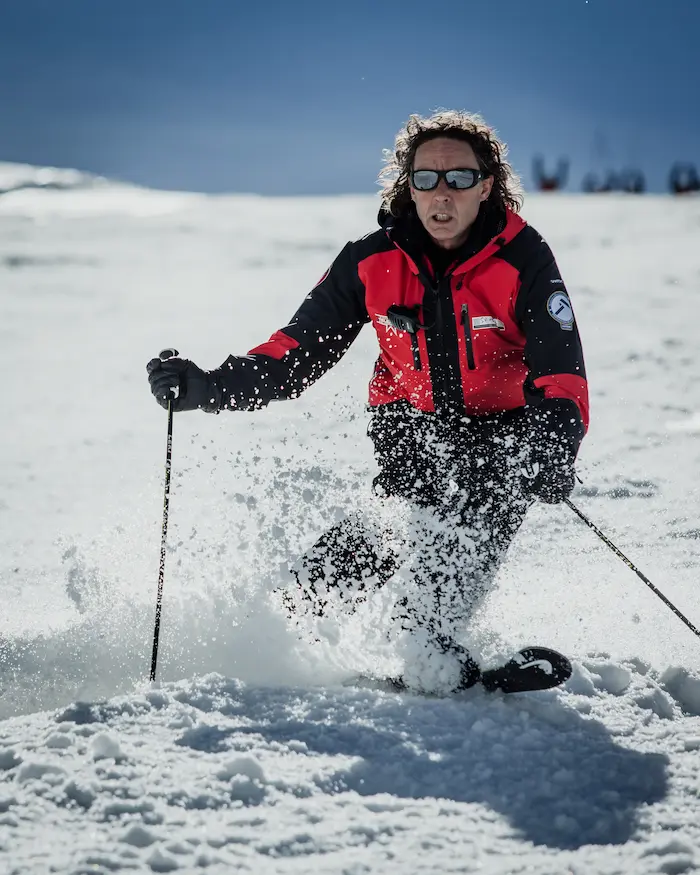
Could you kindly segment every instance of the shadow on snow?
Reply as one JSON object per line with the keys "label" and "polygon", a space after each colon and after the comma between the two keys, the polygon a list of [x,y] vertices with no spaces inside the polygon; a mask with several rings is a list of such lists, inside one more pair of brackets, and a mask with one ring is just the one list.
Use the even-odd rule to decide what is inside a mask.
{"label": "shadow on snow", "polygon": [[303,742],[309,754],[340,755],[358,759],[330,775],[314,779],[321,790],[333,794],[350,790],[367,797],[382,794],[411,799],[436,798],[484,805],[500,813],[525,840],[559,849],[574,849],[589,844],[623,844],[634,835],[641,807],[660,801],[666,795],[668,758],[663,754],[637,752],[615,742],[602,722],[581,716],[554,696],[544,701],[538,697],[488,698],[480,691],[459,700],[429,700],[344,690],[331,696],[304,690],[247,688],[239,688],[227,707],[215,710],[246,718],[246,725],[229,728],[203,724],[184,733],[177,743],[200,751],[221,752],[232,749],[236,737],[256,735],[266,742]]}

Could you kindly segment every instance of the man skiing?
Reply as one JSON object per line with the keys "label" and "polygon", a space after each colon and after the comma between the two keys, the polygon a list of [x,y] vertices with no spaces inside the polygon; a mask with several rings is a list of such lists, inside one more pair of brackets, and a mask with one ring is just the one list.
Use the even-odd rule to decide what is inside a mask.
{"label": "man skiing", "polygon": [[[406,537],[413,557],[412,585],[394,608],[402,629],[421,631],[440,652],[457,654],[461,666],[458,689],[482,681],[487,688],[516,689],[539,684],[514,678],[522,665],[538,665],[553,652],[535,648],[510,666],[510,675],[484,672],[454,638],[489,588],[511,541],[533,501],[560,502],[570,495],[574,484],[574,462],[588,423],[588,397],[582,349],[571,303],[551,250],[536,231],[518,216],[522,200],[518,181],[506,159],[506,147],[479,116],[444,110],[426,118],[414,114],[396,137],[395,148],[380,176],[383,191],[378,230],[346,245],[286,326],[245,356],[230,356],[220,367],[206,372],[185,358],[153,359],[147,366],[151,390],[162,407],[171,401],[174,410],[253,410],[279,399],[295,397],[341,359],[365,323],[372,322],[380,346],[369,388],[370,429],[379,471],[373,486],[379,497],[400,497],[416,510],[413,527]],[[399,569],[405,551],[354,515],[327,531],[293,568],[298,586],[285,599],[290,611],[322,615],[334,593],[352,602],[384,583]],[[549,678],[539,678],[541,687],[562,681],[568,662]]]}

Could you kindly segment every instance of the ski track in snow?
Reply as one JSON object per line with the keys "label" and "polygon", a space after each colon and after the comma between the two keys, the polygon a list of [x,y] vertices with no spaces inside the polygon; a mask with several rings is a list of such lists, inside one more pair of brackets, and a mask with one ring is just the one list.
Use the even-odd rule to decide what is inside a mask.
{"label": "ski track in snow", "polygon": [[[285,581],[281,566],[348,511],[369,512],[369,481],[374,470],[363,402],[376,346],[367,328],[340,364],[301,398],[254,414],[176,416],[173,449],[173,483],[158,686],[148,686],[162,496],[165,418],[149,396],[143,365],[169,343],[206,368],[256,345],[286,321],[343,243],[373,228],[377,204],[373,197],[279,199],[150,192],[74,173],[0,164],[0,359],[6,378],[0,476],[0,869],[1,873],[205,872],[344,873],[472,872],[490,873],[682,873],[700,870],[700,641],[567,509],[535,506],[517,537],[498,583],[464,640],[489,665],[528,643],[548,644],[573,656],[574,674],[563,689],[505,697],[474,690],[446,701],[341,686],[353,672],[400,670],[402,654],[385,634],[392,586],[348,619],[339,614],[313,630],[288,628],[272,590]],[[696,327],[700,198],[528,196],[523,214],[550,242],[570,290],[582,334],[592,392],[592,426],[582,450],[575,501],[697,626],[700,622],[700,424]]]}

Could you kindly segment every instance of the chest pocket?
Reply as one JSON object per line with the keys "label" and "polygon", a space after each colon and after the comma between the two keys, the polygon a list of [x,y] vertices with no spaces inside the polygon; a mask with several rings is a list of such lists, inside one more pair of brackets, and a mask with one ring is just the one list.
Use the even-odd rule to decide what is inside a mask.
{"label": "chest pocket", "polygon": [[517,327],[513,322],[511,301],[514,288],[514,279],[508,266],[497,263],[480,265],[473,275],[460,277],[454,289],[456,319],[464,346],[462,364],[469,371],[486,367],[490,368],[503,359],[510,359],[515,353],[515,347],[523,348]]}
{"label": "chest pocket", "polygon": [[401,305],[392,305],[387,311],[386,315],[378,315],[377,322],[385,327],[388,332],[392,332],[405,343],[407,337],[411,348],[411,353],[414,369],[418,371],[422,370],[420,347],[418,339],[418,332],[424,328],[419,319],[420,307],[408,307]]}

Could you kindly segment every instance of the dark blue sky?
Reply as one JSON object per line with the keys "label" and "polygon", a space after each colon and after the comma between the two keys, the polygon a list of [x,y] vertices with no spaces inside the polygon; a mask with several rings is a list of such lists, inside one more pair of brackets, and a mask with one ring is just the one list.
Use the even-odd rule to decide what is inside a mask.
{"label": "dark blue sky", "polygon": [[693,0],[446,0],[430,3],[420,0],[272,0],[257,3],[223,0],[0,0],[0,159],[76,167],[156,187],[289,194],[374,191],[382,153],[409,114],[446,106],[481,112],[511,146],[511,160],[529,183],[533,153],[542,152],[552,170],[561,154],[572,160],[569,188],[579,189],[583,173],[634,164],[644,170],[652,189],[664,189],[671,162],[678,159],[700,163],[700,2]]}

